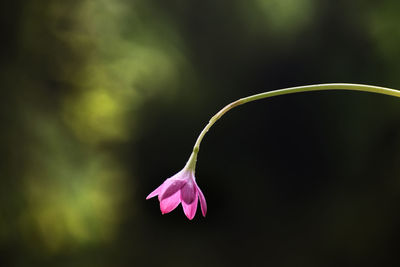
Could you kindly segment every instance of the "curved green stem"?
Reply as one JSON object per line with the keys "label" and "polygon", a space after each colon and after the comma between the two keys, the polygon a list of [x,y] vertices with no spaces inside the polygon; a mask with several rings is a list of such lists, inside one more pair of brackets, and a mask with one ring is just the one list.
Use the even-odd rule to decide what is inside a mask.
{"label": "curved green stem", "polygon": [[195,170],[196,161],[198,152],[200,148],[200,144],[205,135],[212,126],[227,112],[233,108],[240,105],[254,101],[275,96],[296,93],[315,91],[332,90],[343,90],[358,91],[369,92],[393,96],[400,97],[400,91],[388,88],[368,85],[359,84],[341,83],[329,83],[327,84],[320,84],[304,86],[293,87],[271,91],[258,94],[242,98],[238,100],[227,105],[211,118],[207,125],[203,129],[198,137],[194,146],[193,151],[185,167]]}

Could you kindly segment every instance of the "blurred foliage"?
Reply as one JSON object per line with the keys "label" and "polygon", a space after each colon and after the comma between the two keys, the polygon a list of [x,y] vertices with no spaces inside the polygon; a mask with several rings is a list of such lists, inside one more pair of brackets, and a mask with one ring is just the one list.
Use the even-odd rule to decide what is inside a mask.
{"label": "blurred foliage", "polygon": [[265,33],[266,29],[271,34],[277,35],[280,38],[290,38],[302,32],[306,26],[310,26],[315,15],[314,11],[316,4],[314,0],[271,0],[267,1],[263,0],[251,0],[253,1],[239,2],[239,10],[243,11],[244,21],[256,31]]}
{"label": "blurred foliage", "polygon": [[[23,203],[16,217],[4,219],[18,222],[12,229],[22,233],[24,242],[29,247],[39,245],[49,253],[60,252],[66,248],[79,249],[86,245],[112,240],[123,213],[121,206],[131,192],[126,189],[134,185],[127,181],[126,171],[117,160],[112,149],[104,149],[104,146],[113,146],[129,141],[133,136],[135,113],[144,97],[149,97],[159,90],[176,86],[178,65],[183,63],[176,45],[168,47],[168,41],[157,34],[160,27],[149,27],[137,13],[136,7],[144,4],[137,1],[132,7],[121,1],[81,1],[63,2],[46,1],[27,3],[22,7],[20,34],[17,39],[20,47],[18,53],[19,59],[9,66],[9,71],[15,71],[14,76],[22,79],[20,88],[16,95],[21,114],[18,119],[29,132],[24,167],[16,174],[22,178],[18,185]],[[127,30],[125,24],[134,22],[135,28]],[[161,22],[159,26],[166,27]]]}
{"label": "blurred foliage", "polygon": [[196,177],[209,202],[209,213],[206,220],[197,215],[194,221],[188,223],[180,209],[161,217],[156,201],[144,201],[148,192],[182,167],[201,127],[220,107],[237,98],[263,91],[298,85],[325,82],[356,82],[400,88],[398,59],[400,40],[397,11],[400,4],[395,0],[373,1],[260,0],[223,2],[219,1],[173,1],[117,0],[27,1],[18,0],[1,5],[0,120],[2,128],[0,135],[0,266],[252,266],[267,265],[292,266],[398,266],[396,243],[400,232],[399,204],[400,196],[400,105],[398,99],[361,93],[329,92],[286,96],[244,106],[230,113],[209,132],[202,145]]}

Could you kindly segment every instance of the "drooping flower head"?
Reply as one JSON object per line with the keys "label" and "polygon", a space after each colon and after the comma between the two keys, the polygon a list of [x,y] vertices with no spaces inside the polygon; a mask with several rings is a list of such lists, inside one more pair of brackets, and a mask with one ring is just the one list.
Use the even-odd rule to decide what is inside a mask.
{"label": "drooping flower head", "polygon": [[163,214],[173,211],[181,202],[184,212],[188,219],[192,220],[196,213],[198,202],[200,199],[200,204],[203,216],[205,217],[207,210],[207,206],[205,198],[202,192],[198,186],[195,179],[194,172],[191,168],[186,167],[173,176],[165,180],[160,186],[147,196],[146,200],[156,196],[158,196],[160,203],[160,209]]}
{"label": "drooping flower head", "polygon": [[293,87],[260,93],[239,99],[227,105],[223,108],[211,118],[198,137],[194,146],[193,151],[184,169],[165,181],[165,182],[145,198],[148,199],[158,195],[161,212],[164,214],[169,212],[176,208],[181,202],[186,215],[190,220],[194,217],[196,212],[198,199],[200,199],[201,208],[204,217],[206,215],[207,207],[204,196],[200,189],[196,183],[194,173],[197,156],[200,148],[200,144],[205,135],[208,131],[223,115],[234,107],[258,100],[281,95],[304,92],[330,90],[347,90],[362,91],[394,96],[400,98],[400,90],[368,85],[343,83],[332,83],[328,84],[322,84]]}

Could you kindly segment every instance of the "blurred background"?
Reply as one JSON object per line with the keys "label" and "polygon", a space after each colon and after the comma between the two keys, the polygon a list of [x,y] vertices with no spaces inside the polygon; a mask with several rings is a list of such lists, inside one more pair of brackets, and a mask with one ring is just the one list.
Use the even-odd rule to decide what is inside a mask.
{"label": "blurred background", "polygon": [[197,136],[210,117],[226,104],[244,96],[285,87],[328,82],[347,82],[377,85],[400,89],[400,60],[399,1],[289,0],[205,1],[91,0],[51,1],[14,0],[1,4],[0,93],[0,266],[175,266],[396,266],[400,263],[397,244],[400,234],[400,100],[392,97],[359,92],[317,92],[277,97],[242,106],[230,112],[214,126],[203,141],[196,172],[197,180],[207,199],[209,208],[206,219],[198,212],[193,221],[186,220],[181,207],[162,217],[157,199],[145,200],[146,195],[184,166]]}

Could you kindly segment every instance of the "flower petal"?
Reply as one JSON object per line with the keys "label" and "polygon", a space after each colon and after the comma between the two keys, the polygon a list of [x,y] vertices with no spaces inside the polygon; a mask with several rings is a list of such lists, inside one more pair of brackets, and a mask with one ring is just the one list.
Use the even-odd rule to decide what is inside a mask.
{"label": "flower petal", "polygon": [[147,200],[158,195],[159,195],[160,191],[161,192],[163,185],[162,183],[161,185],[152,192],[146,197],[146,201]]}
{"label": "flower petal", "polygon": [[182,202],[182,206],[185,214],[189,220],[192,220],[194,217],[196,213],[198,202],[197,196],[191,203],[192,204],[186,204],[183,200]]}
{"label": "flower petal", "polygon": [[181,191],[181,196],[182,202],[185,202],[185,204],[190,204],[195,200],[197,199],[197,195],[196,188],[194,184],[192,179],[188,179],[186,184],[181,188],[180,193]]}
{"label": "flower petal", "polygon": [[173,177],[167,179],[163,182],[162,187],[159,192],[158,194],[158,198],[160,202],[161,201],[161,197],[166,189],[169,187],[174,180]]}
{"label": "flower petal", "polygon": [[165,186],[165,190],[162,191],[165,191],[161,194],[160,195],[160,201],[171,196],[181,189],[187,182],[186,180],[177,180],[173,179],[175,180],[171,180],[171,183],[167,183],[169,184]]}
{"label": "flower petal", "polygon": [[168,213],[175,209],[179,204],[181,201],[180,191],[177,191],[176,193],[171,196],[160,201],[160,209],[162,213],[163,214]]}
{"label": "flower petal", "polygon": [[204,217],[206,216],[207,210],[207,205],[206,200],[201,190],[196,183],[196,186],[198,194],[200,200],[200,204],[203,216]]}
{"label": "flower petal", "polygon": [[198,185],[197,186],[196,180],[194,180],[194,184],[196,187],[197,194],[199,195],[200,202],[201,212],[203,215],[203,217],[206,217],[207,209],[207,204],[206,199],[203,194],[203,193]]}

